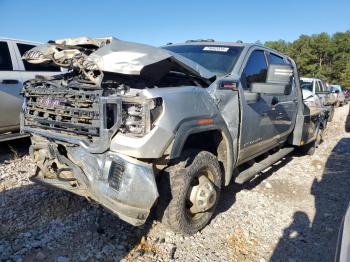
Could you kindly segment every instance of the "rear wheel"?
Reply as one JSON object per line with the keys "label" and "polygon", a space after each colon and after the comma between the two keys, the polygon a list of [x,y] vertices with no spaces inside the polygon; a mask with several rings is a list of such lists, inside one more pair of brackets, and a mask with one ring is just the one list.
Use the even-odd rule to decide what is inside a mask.
{"label": "rear wheel", "polygon": [[334,106],[331,106],[330,112],[329,113],[328,120],[330,123],[333,119],[334,115],[334,110],[335,110]]}
{"label": "rear wheel", "polygon": [[317,132],[316,139],[314,141],[307,144],[301,147],[300,148],[300,153],[303,155],[312,155],[314,154],[317,147],[318,147],[322,140],[322,132],[319,127]]}
{"label": "rear wheel", "polygon": [[195,233],[205,227],[210,220],[215,210],[220,195],[222,180],[221,170],[216,156],[206,151],[202,151],[197,154],[186,157],[186,159],[169,168],[168,172],[170,181],[171,194],[170,201],[163,215],[162,222],[170,227],[174,231],[183,234],[190,235]]}

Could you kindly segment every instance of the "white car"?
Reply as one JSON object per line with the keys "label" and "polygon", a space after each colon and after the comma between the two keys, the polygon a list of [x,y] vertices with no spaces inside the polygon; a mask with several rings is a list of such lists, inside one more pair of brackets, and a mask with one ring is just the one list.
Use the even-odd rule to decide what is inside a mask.
{"label": "white car", "polygon": [[0,38],[0,113],[0,142],[23,136],[19,134],[20,122],[20,112],[23,99],[20,93],[21,91],[23,82],[29,79],[35,78],[36,75],[45,75],[43,76],[53,75],[61,72],[61,68],[47,64],[31,64],[21,59],[22,55],[28,50],[40,44],[34,42],[5,38]]}

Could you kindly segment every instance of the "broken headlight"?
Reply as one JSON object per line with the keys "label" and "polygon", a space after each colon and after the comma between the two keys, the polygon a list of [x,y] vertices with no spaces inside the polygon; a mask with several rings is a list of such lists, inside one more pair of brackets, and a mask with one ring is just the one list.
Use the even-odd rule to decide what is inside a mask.
{"label": "broken headlight", "polygon": [[122,105],[122,123],[120,128],[123,133],[130,134],[136,136],[143,136],[149,132],[154,126],[155,121],[158,119],[162,111],[162,98],[156,98],[154,99],[150,99],[139,101],[124,99]]}

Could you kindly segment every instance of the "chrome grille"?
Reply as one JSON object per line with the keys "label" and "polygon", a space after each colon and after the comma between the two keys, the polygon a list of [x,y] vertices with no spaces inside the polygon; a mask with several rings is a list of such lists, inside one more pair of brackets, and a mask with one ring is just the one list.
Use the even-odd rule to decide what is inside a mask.
{"label": "chrome grille", "polygon": [[55,130],[68,133],[73,133],[78,135],[91,136],[99,136],[100,134],[101,123],[100,106],[100,98],[102,95],[103,90],[78,90],[71,88],[41,87],[32,87],[25,90],[25,97],[26,97],[24,109],[24,125],[31,127]]}

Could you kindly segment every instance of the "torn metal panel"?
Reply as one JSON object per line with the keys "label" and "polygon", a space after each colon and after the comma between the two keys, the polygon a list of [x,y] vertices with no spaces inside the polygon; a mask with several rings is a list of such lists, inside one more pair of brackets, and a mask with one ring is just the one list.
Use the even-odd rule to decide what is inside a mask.
{"label": "torn metal panel", "polygon": [[117,39],[112,37],[96,38],[93,39],[88,37],[82,36],[84,37],[71,38],[59,39],[53,42],[57,43],[55,44],[70,46],[78,46],[83,47],[94,46],[97,48],[98,48],[110,43],[112,40],[116,40]]}
{"label": "torn metal panel", "polygon": [[326,110],[325,108],[320,101],[319,97],[311,92],[311,91],[303,89],[302,92],[304,104],[308,107],[310,117],[311,116],[316,116],[321,114]]}
{"label": "torn metal panel", "polygon": [[32,158],[36,163],[38,167],[36,174],[30,178],[33,181],[63,189],[94,200],[101,204],[127,222],[134,225],[142,225],[146,220],[154,203],[158,197],[158,192],[153,170],[151,165],[128,157],[109,152],[101,154],[93,154],[89,153],[80,147],[76,147],[60,143],[52,143],[40,137],[34,137],[30,152]]}
{"label": "torn metal panel", "polygon": [[142,44],[121,41],[119,40],[113,40],[110,44],[103,47],[97,50],[89,56],[99,67],[103,71],[113,72],[123,74],[135,75],[139,75],[144,67],[154,64],[167,59],[171,57],[171,55],[162,49]]}
{"label": "torn metal panel", "polygon": [[216,78],[214,74],[198,64],[181,56],[164,49],[142,44],[122,41],[114,38],[103,38],[93,39],[85,37],[79,38],[71,38],[59,40],[31,49],[23,55],[23,59],[31,63],[53,63],[59,66],[75,70],[83,74],[85,78],[99,84],[102,77],[102,72],[106,72],[129,75],[135,75],[154,80],[159,80],[170,71],[174,70],[178,70],[183,72],[205,80],[212,80]]}

